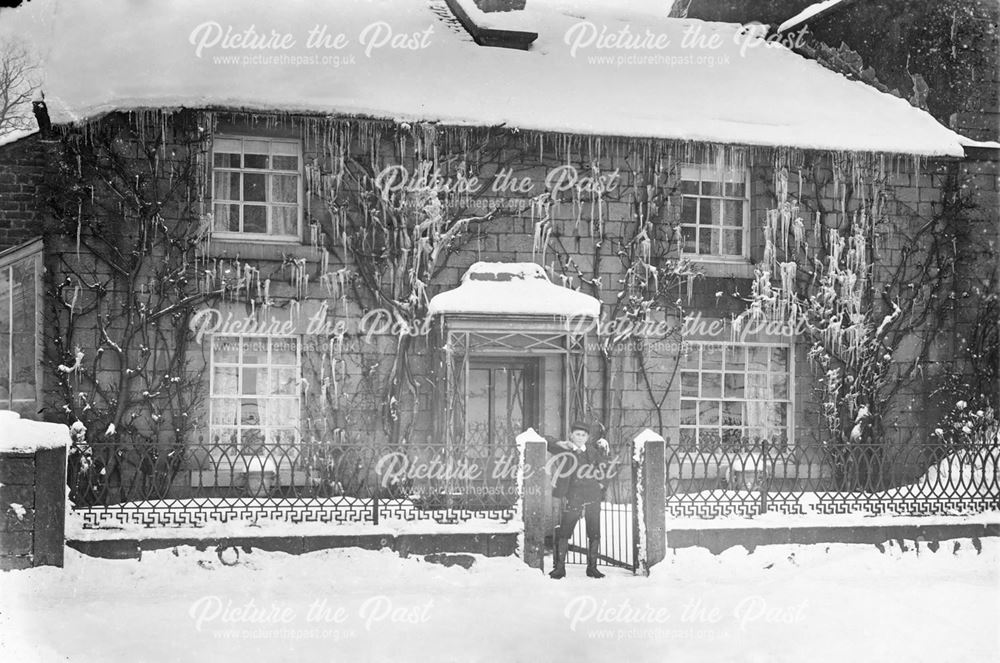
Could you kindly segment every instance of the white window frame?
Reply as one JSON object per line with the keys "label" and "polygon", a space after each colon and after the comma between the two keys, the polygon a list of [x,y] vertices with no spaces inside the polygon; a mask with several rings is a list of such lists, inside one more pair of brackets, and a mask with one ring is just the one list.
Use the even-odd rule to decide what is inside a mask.
{"label": "white window frame", "polygon": [[[7,299],[4,303],[0,298],[0,305],[6,306],[7,320],[7,329],[0,329],[0,335],[6,336],[7,342],[6,354],[8,398],[0,401],[0,409],[20,410],[24,414],[35,415],[38,409],[42,384],[41,358],[43,350],[41,329],[43,329],[43,310],[42,257],[43,243],[41,237],[18,246],[0,252],[0,272],[6,273]],[[33,351],[34,394],[29,398],[14,398],[14,350],[13,346],[14,300],[13,271],[15,264],[31,258],[34,283],[34,318],[32,327]],[[30,413],[25,410],[26,406],[30,407]]]}
{"label": "white window frame", "polygon": [[[300,389],[302,374],[302,338],[296,335],[252,334],[213,334],[208,336],[210,345],[209,367],[209,444],[216,453],[224,451],[225,441],[216,442],[215,438],[218,431],[249,428],[261,429],[266,454],[282,458],[291,448],[298,448],[301,442],[301,423],[302,397]],[[294,341],[296,346],[295,371],[295,386],[292,394],[262,394],[246,395],[242,394],[242,369],[248,366],[243,360],[244,342],[247,340],[263,340],[267,342],[267,361],[263,364],[254,364],[248,365],[255,367],[266,366],[268,369],[266,383],[269,392],[271,382],[270,377],[272,367],[289,368],[288,364],[274,364],[272,360],[272,340]],[[217,403],[225,399],[242,400],[254,399],[268,402],[293,401],[297,404],[299,419],[294,426],[280,426],[261,420],[257,426],[245,425],[242,421],[233,425],[215,423],[215,408]],[[237,368],[237,394],[216,394],[215,376],[217,368]],[[236,361],[217,361],[216,356],[216,341],[220,339],[228,339],[238,343],[239,352]],[[269,433],[274,430],[286,430],[290,428],[294,429],[294,439],[290,447],[285,447],[276,450],[266,448],[271,443]],[[242,443],[237,443],[237,450],[241,455],[244,451]]]}
{"label": "white window frame", "polygon": [[[719,169],[715,164],[682,163],[680,167],[679,189],[681,197],[681,210],[677,225],[680,251],[681,257],[694,261],[728,263],[747,263],[750,256],[750,235],[751,171],[749,166],[739,169],[735,168]],[[697,223],[693,224],[685,223],[683,216],[684,199],[705,200],[738,200],[743,202],[743,210],[741,244],[741,254],[724,255],[720,253],[691,253],[686,251],[682,228],[691,227],[698,228]],[[724,183],[734,183],[733,173],[743,173],[740,183],[744,184],[744,195],[741,197],[725,195],[725,187],[722,195],[701,193],[700,184],[705,181]],[[697,181],[699,185],[699,193],[685,193],[682,186],[685,181]],[[722,228],[734,228],[734,226],[713,225],[709,227],[719,229],[720,252],[723,239]],[[702,206],[696,201],[696,223]],[[699,237],[696,229],[695,246],[699,246]],[[692,179],[692,175],[698,179]]]}
{"label": "white window frame", "polygon": [[300,243],[302,238],[304,189],[302,144],[300,140],[296,139],[249,135],[229,134],[216,134],[212,140],[238,140],[241,144],[240,155],[245,154],[245,142],[250,141],[268,143],[268,157],[273,156],[273,145],[280,143],[294,146],[298,164],[298,168],[294,170],[272,168],[270,162],[265,169],[246,168],[242,160],[239,168],[228,166],[216,166],[215,161],[216,150],[213,144],[212,153],[212,211],[215,215],[217,204],[235,204],[239,206],[242,227],[246,200],[242,200],[244,188],[240,187],[240,201],[216,198],[215,178],[217,172],[260,174],[265,175],[265,201],[263,205],[266,211],[266,221],[268,228],[272,228],[272,208],[277,207],[290,207],[291,204],[271,202],[271,175],[295,175],[297,183],[296,190],[297,200],[295,204],[296,212],[296,231],[294,235],[223,230],[213,228],[212,235],[217,238],[225,239],[288,243]]}
{"label": "white window frame", "polygon": [[[770,354],[771,347],[787,350],[787,399],[771,399],[771,402],[786,403],[786,420],[784,426],[786,431],[787,451],[795,447],[795,355],[793,343],[768,342],[736,342],[690,341],[685,340],[684,344],[688,351],[682,354],[678,371],[678,417],[679,431],[695,430],[695,449],[702,450],[697,433],[698,429],[712,429],[712,425],[703,425],[699,423],[700,410],[698,403],[719,401],[719,423],[713,427],[720,432],[720,445],[722,441],[722,430],[740,428],[746,431],[753,428],[748,422],[746,406],[742,410],[740,426],[726,426],[722,420],[722,402],[734,402],[751,403],[757,401],[747,396],[748,383],[747,376],[752,373],[757,375],[762,372],[749,370],[748,354],[751,348],[767,348]],[[726,375],[739,375],[738,371],[727,371],[727,348],[744,348],[743,386],[744,394],[742,398],[726,397]],[[701,377],[703,373],[720,373],[720,397],[702,396],[702,381]],[[702,349],[707,346],[721,348],[722,362],[718,369],[704,369],[702,358]],[[698,396],[685,395],[684,378],[685,373],[694,373],[698,375]],[[695,424],[683,423],[683,401],[695,401]],[[698,367],[694,369],[686,366],[688,353],[692,349],[698,349],[699,353]],[[768,376],[768,386],[770,391],[772,382],[770,376],[778,372],[771,370],[770,357],[768,368],[764,374]]]}

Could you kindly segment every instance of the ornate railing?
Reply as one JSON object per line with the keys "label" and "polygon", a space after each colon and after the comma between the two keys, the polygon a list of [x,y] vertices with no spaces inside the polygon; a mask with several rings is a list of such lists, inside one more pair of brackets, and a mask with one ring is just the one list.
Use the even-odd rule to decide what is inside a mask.
{"label": "ornate railing", "polygon": [[860,512],[872,515],[942,515],[975,513],[1000,509],[1000,444],[971,444],[959,447],[936,443],[899,442],[887,445],[830,444],[797,449],[768,448],[766,444],[750,450],[699,451],[668,445],[666,455],[667,513],[672,517],[752,516],[769,512],[792,514],[842,514]]}
{"label": "ornate railing", "polygon": [[129,525],[164,526],[200,526],[212,522],[259,521],[365,523],[376,524],[389,520],[434,520],[451,524],[479,517],[509,522],[515,515],[517,451],[515,444],[446,446],[442,444],[374,445],[342,437],[333,443],[262,444],[252,451],[223,444],[189,446],[177,449],[129,444],[98,443],[71,450],[69,474],[70,501],[86,527]]}

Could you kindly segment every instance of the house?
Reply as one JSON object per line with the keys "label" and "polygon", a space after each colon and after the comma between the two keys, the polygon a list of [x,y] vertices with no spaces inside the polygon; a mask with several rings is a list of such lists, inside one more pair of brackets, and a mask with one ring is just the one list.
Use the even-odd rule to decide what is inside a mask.
{"label": "house", "polygon": [[[10,183],[0,214],[12,248],[0,256],[7,315],[6,375],[11,405],[77,426],[80,448],[70,489],[89,526],[110,522],[172,525],[249,517],[367,523],[381,518],[510,519],[516,507],[516,434],[528,428],[556,437],[582,417],[628,462],[630,439],[647,427],[666,437],[673,451],[674,491],[706,487],[755,488],[768,458],[770,479],[792,488],[878,490],[907,481],[927,468],[920,450],[944,414],[938,390],[949,375],[964,389],[975,337],[953,323],[991,293],[967,291],[956,277],[958,242],[996,243],[996,227],[970,221],[961,200],[964,138],[904,101],[825,69],[740,27],[593,2],[490,13],[489,30],[537,35],[526,49],[478,45],[445,4],[388,0],[257,9],[250,21],[234,1],[177,12],[149,4],[131,7],[126,21],[109,9],[39,1],[11,16],[27,25],[40,15],[52,21],[44,92],[52,130],[0,147],[0,183]],[[631,477],[624,471],[612,485],[608,501],[632,504]],[[694,501],[691,513],[713,513],[719,504]],[[23,228],[37,228],[41,240],[21,245]],[[886,450],[858,459],[857,448]]]}

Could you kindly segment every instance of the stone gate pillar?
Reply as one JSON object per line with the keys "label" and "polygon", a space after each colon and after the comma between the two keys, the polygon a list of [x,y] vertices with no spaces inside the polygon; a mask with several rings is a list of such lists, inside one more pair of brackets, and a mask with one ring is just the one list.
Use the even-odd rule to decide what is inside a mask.
{"label": "stone gate pillar", "polygon": [[524,526],[523,540],[519,550],[523,560],[530,567],[544,570],[545,549],[544,544],[545,522],[545,501],[546,481],[545,466],[547,454],[545,438],[530,428],[516,438],[520,456],[518,479],[521,513]]}
{"label": "stone gate pillar", "polygon": [[663,437],[649,429],[645,429],[633,440],[633,462],[638,465],[636,492],[636,504],[639,540],[639,570],[647,575],[653,565],[663,560],[666,554],[666,529],[665,514],[666,484],[665,441]]}
{"label": "stone gate pillar", "polygon": [[14,412],[0,411],[0,571],[44,565],[62,566],[64,559],[67,449],[70,442],[69,429],[66,425],[23,420]]}

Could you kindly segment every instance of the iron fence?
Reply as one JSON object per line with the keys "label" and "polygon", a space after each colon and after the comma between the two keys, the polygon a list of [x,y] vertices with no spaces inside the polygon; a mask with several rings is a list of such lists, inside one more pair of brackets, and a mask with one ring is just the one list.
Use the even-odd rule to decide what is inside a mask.
{"label": "iron fence", "polygon": [[516,477],[518,454],[516,444],[474,444],[458,446],[439,444],[375,445],[341,435],[335,442],[263,443],[249,448],[223,442],[174,448],[100,442],[71,449],[68,476],[71,503],[87,527],[134,524],[148,526],[201,526],[211,522],[275,520],[292,522],[378,523],[389,519],[430,520],[451,524],[479,517],[507,522],[515,518],[517,498]]}
{"label": "iron fence", "polygon": [[770,447],[765,443],[752,450],[722,450],[702,451],[668,444],[666,462],[667,512],[670,517],[712,518],[726,516],[752,516],[770,512],[799,515],[808,514],[841,514],[861,512],[871,515],[945,515],[975,513],[1000,509],[1000,443],[955,446],[942,443],[901,441],[883,445],[829,444],[800,448]]}

